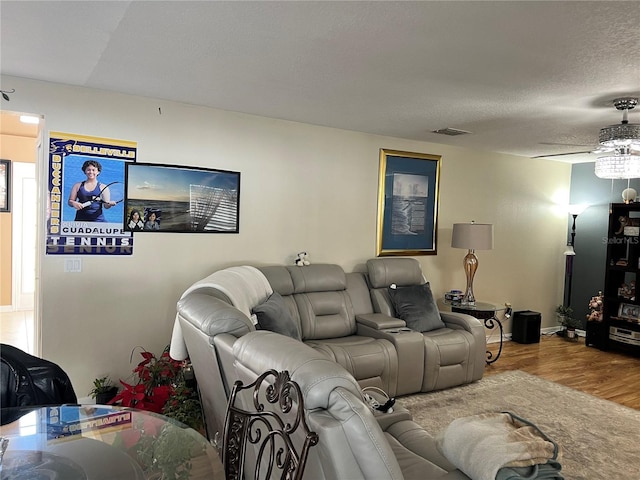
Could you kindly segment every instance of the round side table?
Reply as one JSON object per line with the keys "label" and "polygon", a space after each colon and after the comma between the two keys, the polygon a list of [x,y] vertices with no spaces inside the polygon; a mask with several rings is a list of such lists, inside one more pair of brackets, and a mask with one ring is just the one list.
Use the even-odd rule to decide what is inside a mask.
{"label": "round side table", "polygon": [[485,302],[476,302],[473,304],[449,303],[452,312],[467,314],[483,321],[486,328],[491,329],[498,327],[500,336],[499,347],[496,356],[489,350],[487,350],[487,358],[486,363],[491,364],[498,360],[501,354],[503,345],[503,324],[497,316],[498,312],[504,311],[505,318],[510,318],[512,310],[510,304],[501,305]]}

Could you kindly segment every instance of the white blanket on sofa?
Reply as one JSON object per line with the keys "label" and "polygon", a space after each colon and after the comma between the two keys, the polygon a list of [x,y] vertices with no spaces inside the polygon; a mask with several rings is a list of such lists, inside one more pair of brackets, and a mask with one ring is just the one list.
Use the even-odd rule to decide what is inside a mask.
{"label": "white blanket on sofa", "polygon": [[[249,317],[251,317],[251,310],[257,305],[264,302],[273,292],[272,288],[264,274],[256,268],[251,266],[236,266],[215,272],[207,277],[193,284],[182,294],[181,299],[190,293],[202,289],[213,288],[220,291],[228,297],[232,305]],[[176,314],[170,347],[170,356],[176,360],[184,360],[188,354],[177,315]]]}
{"label": "white blanket on sofa", "polygon": [[437,446],[446,458],[473,480],[495,480],[498,470],[504,467],[523,467],[546,463],[555,456],[555,445],[543,437],[535,427],[521,423],[508,413],[487,413],[456,419],[437,437]]}

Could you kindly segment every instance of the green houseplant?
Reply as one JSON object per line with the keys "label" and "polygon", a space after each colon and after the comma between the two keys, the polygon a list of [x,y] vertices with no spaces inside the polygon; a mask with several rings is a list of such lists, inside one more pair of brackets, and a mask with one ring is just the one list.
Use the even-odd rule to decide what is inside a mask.
{"label": "green houseplant", "polygon": [[109,376],[103,376],[93,380],[93,389],[89,392],[90,396],[96,400],[96,404],[107,404],[116,395],[118,390],[117,386],[113,383]]}
{"label": "green houseplant", "polygon": [[577,338],[576,334],[575,332],[576,328],[581,328],[582,324],[580,320],[574,317],[573,310],[570,306],[558,305],[556,308],[556,316],[558,323],[564,327],[564,336],[568,339],[573,339]]}

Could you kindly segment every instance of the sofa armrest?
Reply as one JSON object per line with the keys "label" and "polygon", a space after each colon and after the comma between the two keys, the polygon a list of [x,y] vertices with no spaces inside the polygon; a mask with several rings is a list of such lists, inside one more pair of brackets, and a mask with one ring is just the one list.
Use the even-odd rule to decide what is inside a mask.
{"label": "sofa armrest", "polygon": [[406,323],[403,320],[379,313],[372,313],[370,314],[360,314],[355,316],[356,323],[370,328],[376,330],[397,329],[406,327]]}
{"label": "sofa armrest", "polygon": [[396,392],[390,392],[396,395],[403,395],[417,392],[421,390],[421,378],[425,353],[424,338],[422,334],[406,327],[406,323],[402,320],[382,314],[381,313],[356,315],[357,334],[361,336],[385,339],[391,342],[396,350],[398,359],[398,368]]}
{"label": "sofa armrest", "polygon": [[475,343],[473,350],[475,353],[475,357],[471,366],[473,370],[473,378],[478,379],[482,377],[484,370],[486,358],[486,331],[483,322],[470,315],[454,312],[440,312],[442,319],[447,327],[454,329],[458,329],[465,330],[472,335]]}
{"label": "sofa armrest", "polygon": [[436,439],[432,436],[421,426],[411,420],[397,422],[388,426],[385,432],[393,436],[402,446],[416,455],[425,459],[447,472],[449,474],[439,478],[469,479],[461,472],[450,462],[446,458],[438,449]]}
{"label": "sofa armrest", "polygon": [[[388,413],[376,410],[373,411],[374,416],[383,431],[385,431],[392,425],[398,422],[408,420],[412,420],[413,418],[409,410],[397,403],[393,407],[393,411]],[[374,397],[383,404],[386,399],[379,395]],[[367,392],[371,395],[373,393]]]}
{"label": "sofa armrest", "polygon": [[453,312],[446,312],[440,311],[441,318],[447,327],[452,328],[463,329],[475,335],[476,333],[481,332],[484,337],[484,327],[481,321],[471,315]]}
{"label": "sofa armrest", "polygon": [[210,295],[199,293],[190,293],[178,301],[177,306],[178,315],[209,336],[214,337],[219,334],[224,333],[229,333],[237,337],[239,337],[255,329],[251,320],[238,309],[223,301]]}

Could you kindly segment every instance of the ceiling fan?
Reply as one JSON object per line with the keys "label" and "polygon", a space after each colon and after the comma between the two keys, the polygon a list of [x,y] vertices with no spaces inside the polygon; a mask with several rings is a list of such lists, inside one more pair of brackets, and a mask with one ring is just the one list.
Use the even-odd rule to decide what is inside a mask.
{"label": "ceiling fan", "polygon": [[[573,155],[593,153],[596,154],[609,153],[613,152],[616,155],[640,155],[640,124],[630,124],[628,121],[628,112],[634,108],[638,103],[638,97],[622,97],[614,100],[613,105],[616,109],[623,112],[623,117],[620,124],[610,125],[601,129],[599,136],[599,146],[594,146],[589,150],[556,154],[540,155],[530,158],[542,158]],[[570,144],[565,144],[543,143],[547,145],[572,145]],[[588,145],[573,145],[576,146],[590,146]]]}

